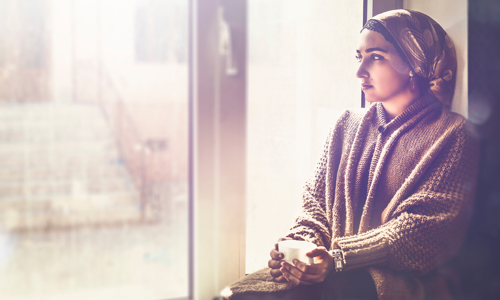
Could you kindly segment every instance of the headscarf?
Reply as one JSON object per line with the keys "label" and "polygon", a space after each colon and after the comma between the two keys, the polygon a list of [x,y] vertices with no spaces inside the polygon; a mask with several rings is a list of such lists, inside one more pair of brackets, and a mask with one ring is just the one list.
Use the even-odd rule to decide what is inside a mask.
{"label": "headscarf", "polygon": [[415,11],[402,9],[388,11],[377,15],[371,19],[382,24],[389,32],[396,41],[406,58],[417,75],[426,78],[429,82],[429,88],[427,92],[433,95],[444,104],[449,107],[451,103],[455,86],[457,63],[455,49],[453,42],[441,26],[430,17],[422,13]]}

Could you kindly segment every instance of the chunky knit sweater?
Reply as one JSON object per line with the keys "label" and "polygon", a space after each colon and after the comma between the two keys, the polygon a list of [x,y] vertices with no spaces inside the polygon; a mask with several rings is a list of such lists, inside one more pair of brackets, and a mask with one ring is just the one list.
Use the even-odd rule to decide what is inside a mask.
{"label": "chunky knit sweater", "polygon": [[374,279],[380,299],[414,299],[423,297],[423,288],[419,278],[447,261],[459,248],[465,234],[475,189],[478,155],[478,142],[471,126],[462,116],[451,112],[432,96],[426,95],[416,101],[400,115],[388,122],[383,106],[378,103],[363,111],[348,110],[342,115],[331,130],[314,175],[306,184],[301,209],[287,237],[304,240],[330,248],[336,243],[344,252],[345,271],[366,267]]}

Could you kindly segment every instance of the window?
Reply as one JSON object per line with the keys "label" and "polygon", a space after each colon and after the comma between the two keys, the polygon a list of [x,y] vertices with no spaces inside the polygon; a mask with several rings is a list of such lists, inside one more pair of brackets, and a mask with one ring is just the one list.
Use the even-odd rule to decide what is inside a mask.
{"label": "window", "polygon": [[[0,200],[0,299],[161,299],[188,297],[188,106],[187,23],[188,1],[129,1],[95,0],[51,1],[39,0],[22,1],[0,0],[0,35]],[[146,42],[145,52],[137,59],[135,45]],[[136,32],[139,22],[152,25],[143,32]],[[149,14],[140,14],[143,7],[149,9]]]}

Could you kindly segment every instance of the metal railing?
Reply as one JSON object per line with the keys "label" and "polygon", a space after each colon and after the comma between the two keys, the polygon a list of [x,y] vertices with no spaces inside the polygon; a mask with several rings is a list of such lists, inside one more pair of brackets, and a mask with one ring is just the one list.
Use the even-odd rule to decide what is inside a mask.
{"label": "metal railing", "polygon": [[[100,107],[102,114],[112,130],[117,148],[120,161],[128,172],[139,194],[140,214],[141,221],[145,221],[147,218],[146,212],[148,204],[147,195],[148,186],[146,157],[151,150],[147,143],[145,142],[137,123],[128,109],[123,97],[110,73],[104,66],[101,61],[96,65],[92,66],[87,63],[81,65],[77,70],[90,70],[93,75],[97,74],[97,101],[92,101]],[[87,102],[77,98],[78,102]]]}

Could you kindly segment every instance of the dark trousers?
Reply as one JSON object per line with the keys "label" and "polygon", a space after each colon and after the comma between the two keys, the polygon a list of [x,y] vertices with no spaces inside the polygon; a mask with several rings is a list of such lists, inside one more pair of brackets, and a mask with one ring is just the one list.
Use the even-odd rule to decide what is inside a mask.
{"label": "dark trousers", "polygon": [[335,274],[334,272],[328,275],[323,282],[318,284],[305,286],[300,286],[292,290],[270,293],[256,292],[234,295],[230,300],[348,300],[373,300],[378,299],[376,289],[373,281],[368,272],[364,270],[359,271],[345,272]]}

